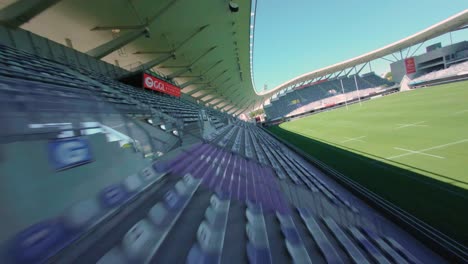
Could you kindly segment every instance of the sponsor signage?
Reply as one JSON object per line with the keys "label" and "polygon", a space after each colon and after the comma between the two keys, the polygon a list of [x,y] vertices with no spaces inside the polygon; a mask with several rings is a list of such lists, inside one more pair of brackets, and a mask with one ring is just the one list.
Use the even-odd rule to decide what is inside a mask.
{"label": "sponsor signage", "polygon": [[57,170],[61,170],[66,169],[88,163],[92,161],[92,156],[88,140],[78,137],[73,138],[59,139],[48,142],[48,152],[49,160],[52,166]]}
{"label": "sponsor signage", "polygon": [[143,76],[143,87],[149,89],[167,94],[177,97],[181,97],[181,93],[180,88],[179,88],[174,85],[160,79],[151,75],[144,73]]}
{"label": "sponsor signage", "polygon": [[406,74],[411,74],[416,72],[416,70],[415,59],[413,58],[408,58],[404,60],[406,61],[405,62]]}

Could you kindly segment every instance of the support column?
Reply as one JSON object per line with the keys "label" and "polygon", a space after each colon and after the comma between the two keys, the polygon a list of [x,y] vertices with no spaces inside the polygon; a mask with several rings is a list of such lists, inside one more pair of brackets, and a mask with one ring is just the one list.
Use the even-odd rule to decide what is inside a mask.
{"label": "support column", "polygon": [[[107,55],[129,43],[136,39],[145,34],[149,34],[148,27],[159,17],[165,13],[179,0],[172,0],[156,13],[152,16],[146,19],[146,23],[138,25],[116,26],[97,26],[91,30],[111,30],[115,28],[123,30],[128,29],[134,29],[134,31],[125,34],[112,40],[97,47],[87,52],[87,54],[94,57],[99,59]],[[34,0],[37,2],[42,2],[39,0]],[[29,1],[33,2],[33,0],[25,0]]]}
{"label": "support column", "polygon": [[221,108],[223,103],[227,104],[228,103],[223,100],[220,101],[213,105],[214,106],[218,106],[219,104],[219,108],[220,106]]}
{"label": "support column", "polygon": [[207,104],[216,99],[219,99],[219,97],[215,95],[214,96],[203,103]]}
{"label": "support column", "polygon": [[242,109],[238,109],[237,111],[232,114],[236,116],[237,116],[245,110]]}
{"label": "support column", "polygon": [[[203,102],[204,103],[206,102],[202,99],[205,98],[211,95],[212,94],[205,94],[203,95],[199,98],[196,100],[199,100]],[[207,98],[206,100],[208,100]]]}
{"label": "support column", "polygon": [[197,82],[197,81],[201,81],[202,79],[203,78],[200,77],[196,78],[190,81],[186,82],[179,86],[179,88],[183,89],[184,88],[188,86]]}
{"label": "support column", "polygon": [[239,110],[237,108],[233,108],[233,109],[226,112],[227,113],[231,115],[236,111]]}
{"label": "support column", "polygon": [[198,99],[196,100],[202,99],[202,98],[207,96],[208,94],[209,96],[209,91],[203,91],[205,92],[200,95],[196,97],[195,96],[192,98]]}
{"label": "support column", "polygon": [[16,28],[29,21],[36,16],[52,6],[59,2],[61,0],[19,0],[8,6],[0,10],[0,24],[6,25],[13,28]]}
{"label": "support column", "polygon": [[124,34],[89,51],[86,54],[96,58],[100,59],[121,48],[127,44],[135,40],[143,35],[148,34],[148,30],[147,28],[144,28],[132,31],[131,31]]}
{"label": "support column", "polygon": [[187,72],[191,71],[191,66],[186,66],[188,67],[179,70],[165,77],[169,78],[167,79],[172,79]]}
{"label": "support column", "polygon": [[150,69],[166,61],[171,58],[175,59],[175,53],[168,53],[168,54],[161,56],[155,59],[145,63],[142,65],[141,66],[141,70],[145,71],[146,70]]}
{"label": "support column", "polygon": [[199,87],[198,87],[191,91],[186,93],[186,94],[190,96],[204,89],[205,89],[206,86],[201,86]]}
{"label": "support column", "polygon": [[235,108],[235,105],[232,105],[226,109],[226,112],[228,112]]}

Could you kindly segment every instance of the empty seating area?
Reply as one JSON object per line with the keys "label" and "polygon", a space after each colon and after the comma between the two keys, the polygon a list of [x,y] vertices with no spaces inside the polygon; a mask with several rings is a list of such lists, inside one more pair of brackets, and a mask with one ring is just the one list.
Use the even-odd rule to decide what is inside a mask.
{"label": "empty seating area", "polygon": [[[391,86],[393,84],[387,80],[378,76],[373,72],[372,72],[361,75],[351,75],[344,77],[339,77],[334,79],[321,82],[308,86],[290,90],[279,94],[276,100],[272,100],[270,104],[265,107],[266,114],[269,120],[272,120],[283,117],[304,106],[318,102],[317,108],[325,107],[329,104],[333,104],[325,100],[328,98],[333,98],[337,95],[342,94],[349,94],[354,93],[359,90],[363,90],[381,87]],[[334,103],[338,104],[340,100],[332,99]]]}
{"label": "empty seating area", "polygon": [[[14,246],[16,251],[29,252],[28,255],[13,255],[14,263],[24,263],[28,261],[39,261],[55,256],[57,262],[76,263],[82,261],[89,263],[151,263],[155,261],[167,263],[237,263],[241,262],[262,263],[292,262],[297,263],[370,263],[374,262],[383,263],[420,263],[419,259],[405,249],[395,238],[384,234],[370,226],[358,226],[339,223],[328,216],[322,216],[312,208],[298,208],[288,201],[271,169],[226,149],[209,144],[197,144],[168,160],[154,163],[136,175],[129,176],[122,183],[103,189],[96,199],[102,202],[86,201],[78,204],[64,213],[64,218],[37,224],[17,234]],[[87,229],[81,229],[93,218],[102,215],[101,211],[125,206],[126,201],[133,202],[130,194],[137,195],[143,188],[152,188],[156,198],[133,213],[140,217],[132,217],[132,221],[121,220],[113,225],[112,229],[101,235],[95,241],[81,236]],[[52,237],[61,223],[65,219],[81,230],[73,236]],[[23,244],[23,240],[42,232],[34,244]],[[82,249],[79,244],[89,241],[91,250]],[[41,255],[31,253],[34,247],[42,247]],[[108,222],[94,222],[95,226],[104,228]],[[159,183],[159,188],[151,187]],[[66,251],[70,246],[74,251]]]}
{"label": "empty seating area", "polygon": [[99,82],[107,86],[140,102],[145,105],[177,119],[179,119],[186,123],[194,122],[198,120],[198,113],[199,109],[191,103],[160,94],[152,91],[141,88],[137,88],[120,82],[101,74],[96,73],[80,68],[75,69],[84,75],[91,77],[94,81]]}
{"label": "empty seating area", "polygon": [[[0,228],[1,263],[129,263],[374,263],[439,263],[441,259],[398,228],[369,208],[314,167],[256,125],[237,120],[213,109],[206,109],[215,130],[203,141],[177,147],[177,129],[198,130],[201,108],[195,104],[124,84],[102,74],[76,67],[72,68],[0,45],[0,90],[3,114],[9,122],[5,131],[30,134],[30,148],[23,147],[15,137],[1,148],[23,155],[15,160],[5,159],[5,172],[2,166],[2,186],[22,186],[13,192],[5,188],[3,194],[22,205],[20,219],[14,209],[8,212],[15,217],[3,219],[6,225]],[[52,170],[50,164],[50,144],[76,138],[89,142],[93,156],[85,162]],[[71,125],[65,129],[77,132],[70,138],[57,136],[64,131],[45,128],[39,132],[23,131],[19,128],[21,113],[32,120],[21,120],[25,124],[45,120],[42,115],[48,114],[48,124],[57,125],[62,117],[70,118]],[[93,113],[92,123],[105,125],[117,135],[132,139],[130,145],[107,141],[103,133],[84,133],[102,126],[81,127],[81,115]],[[84,151],[72,142],[72,155],[64,159],[75,161]],[[322,97],[332,89],[337,89],[334,82],[319,84]],[[20,160],[29,151],[36,156],[34,162],[25,167]],[[305,90],[291,91],[279,99],[292,100]],[[164,151],[154,147],[153,141],[172,145]],[[363,86],[376,81],[363,76],[358,83]],[[143,145],[146,155],[139,155],[136,145]],[[44,206],[36,206],[32,192]],[[154,128],[159,128],[169,135],[161,136]],[[419,249],[413,253],[407,245]],[[38,186],[31,186],[30,181],[36,181]],[[160,155],[146,156],[157,151]]]}
{"label": "empty seating area", "polygon": [[468,62],[461,62],[463,63],[454,64],[449,67],[445,69],[430,72],[426,74],[424,74],[413,79],[410,83],[412,85],[417,85],[420,83],[428,82],[431,81],[450,77],[454,77],[458,75],[464,75],[468,73]]}
{"label": "empty seating area", "polygon": [[[6,111],[11,110],[16,108],[12,106],[13,102],[21,103],[22,102],[32,108],[31,111],[47,111],[51,112],[65,110],[69,108],[79,109],[83,111],[100,112],[113,108],[124,113],[150,116],[151,112],[139,105],[135,102],[115,93],[107,87],[87,81],[68,69],[58,64],[24,52],[0,45],[0,74],[2,77],[2,83],[8,84],[8,88],[4,85],[1,93],[6,93],[2,98],[9,98],[10,106],[6,107],[6,102],[1,104],[5,106]],[[27,87],[30,89],[20,89],[21,86]]]}
{"label": "empty seating area", "polygon": [[224,136],[221,132],[215,140],[219,146],[228,148],[233,152],[254,160],[262,164],[273,168],[278,179],[286,182],[306,188],[312,192],[321,194],[331,203],[337,206],[345,208],[356,214],[360,211],[354,206],[343,196],[334,190],[323,180],[315,175],[310,169],[308,164],[273,138],[255,126],[242,123],[237,125],[236,124],[234,129],[228,129]]}

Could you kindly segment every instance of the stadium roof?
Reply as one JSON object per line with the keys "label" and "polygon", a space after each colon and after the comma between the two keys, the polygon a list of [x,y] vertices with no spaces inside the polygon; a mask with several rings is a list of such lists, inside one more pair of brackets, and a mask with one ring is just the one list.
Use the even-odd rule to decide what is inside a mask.
{"label": "stadium roof", "polygon": [[393,43],[370,52],[356,57],[324,68],[300,75],[268,91],[256,94],[263,95],[271,95],[276,92],[291,86],[297,84],[330,74],[364,63],[383,57],[428,40],[444,34],[448,32],[463,28],[465,28],[468,24],[468,9],[463,11],[440,22],[415,34]]}
{"label": "stadium roof", "polygon": [[190,0],[145,0],[137,1],[123,0],[117,1],[113,0],[91,1],[69,0],[65,1],[55,0],[29,1],[2,0],[0,4],[0,22],[12,26],[20,26],[25,29],[94,56],[110,63],[116,63],[128,70],[152,69],[171,78],[183,88],[182,92],[211,105],[238,114],[259,106],[274,93],[290,86],[382,57],[405,48],[454,30],[468,24],[468,9],[416,34],[371,52],[343,62],[301,75],[278,86],[271,90],[260,92],[255,91],[251,74],[254,18],[256,1],[239,1],[239,12],[231,12],[228,5],[230,1]]}
{"label": "stadium roof", "polygon": [[250,24],[252,18],[251,1],[236,1],[239,5],[239,12],[230,12],[229,1],[191,0],[143,0],[139,1],[121,0],[86,1],[76,0],[51,0],[31,1],[27,0],[15,1],[6,0],[0,2],[0,23],[17,26],[65,45],[71,45],[76,49],[113,64],[117,61],[120,66],[128,70],[137,70],[143,68],[152,69],[169,77],[183,88],[182,92],[190,95],[214,105],[223,106],[231,112],[261,104],[262,98],[256,95],[251,81],[250,53],[251,29]]}

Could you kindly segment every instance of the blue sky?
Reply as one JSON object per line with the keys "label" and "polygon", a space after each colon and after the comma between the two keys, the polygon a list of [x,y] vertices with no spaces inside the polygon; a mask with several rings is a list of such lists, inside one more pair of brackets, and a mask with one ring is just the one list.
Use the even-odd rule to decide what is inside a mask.
{"label": "blue sky", "polygon": [[[388,44],[415,33],[468,8],[468,0],[391,0],[387,1],[375,0],[357,0],[353,1],[339,0],[291,0],[287,1],[273,0],[258,0],[256,16],[254,54],[254,76],[257,90],[262,90],[265,83],[270,89],[296,76],[357,56]],[[389,70],[389,63],[383,60],[377,60],[372,63],[374,71],[380,74]],[[453,42],[468,40],[468,29],[452,33]],[[441,41],[444,45],[449,44],[450,38],[447,34],[435,40],[427,42],[424,46]]]}

